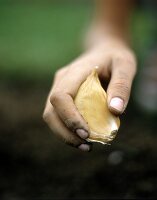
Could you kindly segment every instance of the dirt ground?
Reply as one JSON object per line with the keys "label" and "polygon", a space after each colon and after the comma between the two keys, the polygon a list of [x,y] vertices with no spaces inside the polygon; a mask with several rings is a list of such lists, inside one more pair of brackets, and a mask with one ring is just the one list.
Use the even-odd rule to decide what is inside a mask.
{"label": "dirt ground", "polygon": [[131,99],[128,109],[121,118],[121,127],[117,136],[111,145],[105,146],[98,144],[93,144],[93,150],[89,153],[85,153],[64,144],[55,137],[48,128],[42,119],[42,113],[46,97],[49,89],[50,83],[34,83],[29,81],[24,83],[20,82],[11,83],[7,82],[3,82],[0,87],[0,155],[1,159],[0,172],[0,200],[49,199],[84,199],[119,198],[123,199],[134,198],[150,198],[157,197],[157,137],[156,132],[157,128],[156,117],[149,116],[139,112]]}

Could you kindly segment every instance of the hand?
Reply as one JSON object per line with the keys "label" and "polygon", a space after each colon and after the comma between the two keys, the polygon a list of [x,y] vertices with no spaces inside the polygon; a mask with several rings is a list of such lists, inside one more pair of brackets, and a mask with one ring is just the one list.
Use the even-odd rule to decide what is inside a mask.
{"label": "hand", "polygon": [[52,131],[54,133],[64,140],[66,143],[85,151],[89,151],[91,149],[91,145],[85,141],[89,134],[89,128],[87,124],[79,113],[77,109],[74,104],[73,100],[80,86],[85,80],[95,66],[99,66],[98,71],[99,76],[101,80],[108,81],[107,95],[107,99],[109,110],[115,114],[122,114],[126,108],[129,98],[133,79],[136,72],[136,60],[134,55],[132,51],[128,48],[126,44],[118,40],[111,39],[103,44],[96,45],[92,48],[86,52],[73,62],[67,66],[60,69],[56,72],[53,84],[47,99],[46,105],[43,116],[44,119]]}

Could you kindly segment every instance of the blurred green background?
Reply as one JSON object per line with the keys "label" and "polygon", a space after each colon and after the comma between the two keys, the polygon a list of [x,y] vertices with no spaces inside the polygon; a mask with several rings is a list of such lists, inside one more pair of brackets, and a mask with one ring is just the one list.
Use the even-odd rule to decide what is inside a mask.
{"label": "blurred green background", "polygon": [[91,6],[89,2],[85,3],[65,1],[61,2],[49,1],[32,1],[34,2],[19,1],[13,3],[1,3],[0,10],[0,24],[1,28],[0,35],[0,43],[1,73],[10,74],[14,74],[18,78],[19,75],[31,78],[48,78],[53,75],[54,71],[59,67],[63,66],[80,52],[81,42],[81,30],[85,28],[90,17]]}
{"label": "blurred green background", "polygon": [[[0,72],[7,75],[13,75],[17,77],[22,76],[32,78],[50,78],[50,74],[52,75],[56,69],[68,63],[80,53],[82,46],[82,39],[84,31],[88,28],[89,23],[92,16],[92,4],[89,0],[85,2],[81,1],[45,1],[41,0],[31,1],[17,1],[1,0],[0,3],[0,28],[1,26],[0,35]],[[135,12],[132,18],[136,19],[136,23],[132,22],[132,38],[136,46],[135,49],[140,53],[144,51],[152,38],[150,36],[150,31],[153,27],[154,23],[145,11]]]}
{"label": "blurred green background", "polygon": [[[121,127],[117,138],[110,146],[106,146],[95,144],[92,152],[85,154],[64,144],[55,137],[48,128],[42,119],[42,114],[46,98],[53,79],[54,71],[70,62],[78,55],[82,52],[83,36],[88,26],[92,16],[93,6],[90,0],[86,1],[48,1],[36,0],[22,1],[0,0],[0,110],[0,154],[1,158],[0,173],[0,199],[4,200],[47,199],[81,199],[120,198],[124,199],[131,198],[151,198],[157,196],[157,181],[156,177],[157,173],[156,122],[157,117],[141,112],[132,95],[127,111],[121,118]],[[154,29],[155,23],[155,18],[147,11],[139,7],[133,14],[130,27],[132,35],[133,47],[138,56],[139,66],[139,71],[142,69],[145,57],[154,43],[155,33]],[[134,84],[134,89],[138,80],[138,74]]]}

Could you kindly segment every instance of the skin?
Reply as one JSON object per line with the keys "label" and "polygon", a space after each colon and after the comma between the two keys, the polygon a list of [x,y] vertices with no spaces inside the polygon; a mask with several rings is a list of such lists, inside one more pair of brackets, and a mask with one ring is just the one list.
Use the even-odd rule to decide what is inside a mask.
{"label": "skin", "polygon": [[[129,45],[128,30],[129,16],[132,8],[132,4],[131,0],[96,0],[95,13],[92,25],[87,35],[86,46],[87,47],[85,52],[65,67],[63,67],[56,72],[53,84],[47,99],[43,116],[44,119],[54,134],[61,138],[65,143],[78,148],[84,151],[91,151],[91,144],[85,140],[89,134],[89,128],[87,124],[79,113],[75,105],[73,100],[80,86],[85,80],[95,66],[99,66],[98,70],[98,74],[101,80],[108,83],[107,92],[107,100],[110,111],[117,115],[122,114],[124,111],[128,103],[130,95],[132,83],[136,72],[136,59],[134,54]],[[118,5],[123,5],[122,7]]]}

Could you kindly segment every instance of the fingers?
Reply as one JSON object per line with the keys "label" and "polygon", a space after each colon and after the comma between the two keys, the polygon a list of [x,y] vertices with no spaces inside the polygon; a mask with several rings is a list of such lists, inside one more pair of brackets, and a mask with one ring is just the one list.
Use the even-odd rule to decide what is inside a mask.
{"label": "fingers", "polygon": [[[84,130],[87,129],[88,131],[88,127],[87,125],[83,126],[84,129],[82,129],[82,126],[77,124],[81,124],[79,121],[80,118],[85,123],[81,116],[79,115],[78,112],[74,105],[72,97],[66,93],[66,88],[68,88],[68,86],[69,82],[67,80],[63,81],[64,78],[66,73],[66,79],[67,77],[68,67],[65,67],[58,71],[55,76],[53,86],[48,96],[43,116],[45,122],[47,123],[51,130],[67,144],[71,146],[76,147],[83,151],[90,151],[92,146],[90,142],[89,144],[86,140],[83,140],[88,137],[88,133]],[[77,115],[70,110],[72,110],[70,105],[64,106],[67,102],[67,100],[69,104],[69,99],[71,100],[72,108],[74,107],[74,111],[76,109],[76,110]],[[58,94],[58,88],[62,91],[63,91],[62,95]],[[50,100],[51,98],[51,100],[55,106],[55,107],[51,104]],[[69,116],[70,113],[70,118],[66,117],[67,114]],[[66,100],[65,102],[64,100],[64,96]],[[78,119],[74,119],[77,118],[78,113]],[[74,89],[76,88],[70,87]],[[70,85],[73,86],[74,84]],[[64,83],[67,82],[67,84]],[[61,86],[64,85],[64,87]],[[65,125],[66,123],[67,127]]]}
{"label": "fingers", "polygon": [[[55,111],[58,115],[61,120],[72,132],[76,133],[80,137],[84,139],[88,138],[89,133],[89,129],[87,124],[84,120],[83,118],[78,111],[74,103],[74,98],[75,94],[78,90],[80,85],[84,81],[87,76],[86,74],[89,70],[85,73],[82,73],[80,66],[79,68],[75,68],[75,70],[70,70],[66,73],[66,77],[62,76],[62,81],[57,82],[57,76],[56,79],[56,83],[53,88],[51,94],[50,101],[53,106]],[[60,81],[60,76],[59,79]]]}
{"label": "fingers", "polygon": [[71,146],[79,148],[81,150],[86,151],[90,151],[91,149],[91,145],[84,140],[79,137],[75,134],[70,131],[63,123],[59,118],[53,107],[50,102],[48,97],[45,109],[43,116],[44,120],[48,125],[53,132],[55,134],[59,137],[67,144]]}
{"label": "fingers", "polygon": [[81,116],[78,112],[75,106],[72,98],[69,94],[65,93],[58,92],[56,93],[57,92],[53,93],[50,99],[50,100],[56,111],[61,119],[65,124],[72,132],[76,132],[79,129],[83,130],[86,132],[87,132],[86,136],[84,139],[88,137],[88,127]]}
{"label": "fingers", "polygon": [[120,114],[123,113],[127,105],[130,95],[131,88],[133,79],[135,75],[136,69],[136,63],[135,58],[131,55],[127,55],[124,57],[120,56],[113,60],[111,68],[111,79],[107,90],[108,100],[109,109],[114,113],[116,114]]}

